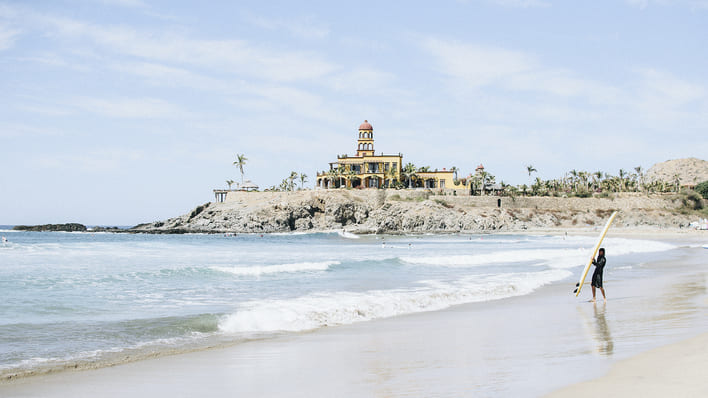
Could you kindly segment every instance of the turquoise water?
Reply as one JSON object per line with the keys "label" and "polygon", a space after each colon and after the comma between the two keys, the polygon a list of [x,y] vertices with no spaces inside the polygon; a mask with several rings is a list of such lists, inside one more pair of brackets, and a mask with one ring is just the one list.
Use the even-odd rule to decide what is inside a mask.
{"label": "turquoise water", "polygon": [[[156,235],[93,233],[49,233],[2,231],[8,242],[0,245],[0,367],[0,374],[125,361],[157,353],[181,351],[276,335],[446,308],[458,304],[494,300],[528,294],[551,283],[570,282],[577,278],[595,238],[509,235],[383,236],[355,236],[344,233],[262,235]],[[670,255],[675,247],[666,243],[610,238],[606,242],[611,260],[606,277],[620,277],[640,263]],[[651,271],[634,269],[635,273]]]}

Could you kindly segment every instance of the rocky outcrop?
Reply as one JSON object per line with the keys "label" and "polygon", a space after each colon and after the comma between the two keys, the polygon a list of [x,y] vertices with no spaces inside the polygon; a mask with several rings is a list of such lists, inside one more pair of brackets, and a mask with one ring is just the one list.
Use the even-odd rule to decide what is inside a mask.
{"label": "rocky outcrop", "polygon": [[22,231],[32,231],[39,232],[48,231],[75,232],[84,232],[88,229],[86,226],[78,223],[67,223],[63,224],[49,224],[28,226],[22,225],[13,226],[13,230]]}
{"label": "rocky outcrop", "polygon": [[557,228],[566,229],[601,226],[613,210],[621,210],[615,223],[616,227],[647,228],[685,228],[696,217],[682,209],[680,197],[672,196],[627,195],[615,198],[502,198],[502,205],[498,208],[498,197],[435,196],[429,192],[368,190],[356,191],[336,191],[306,191],[287,193],[265,192],[241,192],[230,194],[225,203],[207,203],[182,216],[134,227],[129,232],[169,233],[205,232],[210,233],[264,233],[342,229],[357,233],[400,233],[518,231]]}

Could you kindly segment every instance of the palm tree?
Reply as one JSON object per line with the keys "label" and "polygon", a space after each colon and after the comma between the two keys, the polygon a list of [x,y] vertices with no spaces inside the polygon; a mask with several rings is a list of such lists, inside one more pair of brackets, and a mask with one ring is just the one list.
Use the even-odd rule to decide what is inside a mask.
{"label": "palm tree", "polygon": [[387,174],[387,176],[389,180],[389,187],[392,187],[394,182],[396,178],[398,173],[396,169],[396,168],[391,167],[388,171]]}
{"label": "palm tree", "polygon": [[231,190],[231,186],[235,183],[234,182],[233,180],[226,180],[226,182],[229,188],[229,190]]}
{"label": "palm tree", "polygon": [[680,174],[674,174],[673,179],[673,181],[675,185],[675,191],[679,193],[680,189],[681,178]]}
{"label": "palm tree", "polygon": [[346,173],[345,177],[348,182],[350,187],[353,187],[353,179],[356,178],[357,174],[358,173],[354,170],[350,168]]}
{"label": "palm tree", "polygon": [[301,182],[301,189],[305,188],[304,187],[304,183],[307,182],[307,175],[303,173],[300,173],[299,176],[299,178]]}
{"label": "palm tree", "polygon": [[[344,186],[343,185],[345,173],[345,166],[340,164],[337,170],[338,174],[337,174],[340,180],[340,187]],[[350,169],[351,171],[351,167],[350,165]]]}
{"label": "palm tree", "polygon": [[572,190],[575,191],[577,190],[577,179],[579,174],[577,170],[574,169],[570,171],[571,176],[572,176],[571,180],[572,184]]}
{"label": "palm tree", "polygon": [[529,177],[530,179],[533,172],[538,172],[536,171],[538,170],[531,165],[527,165],[526,167]]}
{"label": "palm tree", "polygon": [[454,166],[450,169],[454,174],[454,179],[457,180],[458,178],[458,173],[459,169],[455,166]]}
{"label": "palm tree", "polygon": [[332,188],[335,180],[337,179],[338,175],[338,173],[336,169],[330,169],[327,173],[327,177],[329,181],[329,183],[328,188]]}
{"label": "palm tree", "polygon": [[480,171],[478,174],[480,180],[481,188],[481,194],[484,196],[486,193],[486,187],[489,173],[485,171]]}
{"label": "palm tree", "polygon": [[416,175],[416,168],[414,164],[412,163],[408,163],[402,168],[401,175],[408,179],[408,189],[412,188],[412,180]]}
{"label": "palm tree", "polygon": [[626,190],[626,178],[628,174],[624,169],[620,169],[619,171],[619,175],[621,186],[621,191],[622,191]]}
{"label": "palm tree", "polygon": [[535,166],[529,165],[527,165],[526,167],[530,178],[532,172],[537,172],[537,169],[533,167]]}
{"label": "palm tree", "polygon": [[233,165],[235,165],[239,168],[242,178],[242,182],[241,182],[243,185],[243,179],[244,173],[243,168],[245,165],[247,160],[248,160],[245,156],[245,154],[237,154],[237,160],[233,162]]}
{"label": "palm tree", "polygon": [[288,182],[289,189],[290,191],[294,191],[294,180],[298,178],[298,173],[294,171],[291,171],[290,175],[286,179]]}
{"label": "palm tree", "polygon": [[601,187],[600,181],[601,182],[603,176],[603,172],[601,171],[597,171],[593,173],[593,177],[595,181],[595,185],[597,187]]}
{"label": "palm tree", "polygon": [[638,178],[640,191],[644,183],[644,179],[643,170],[642,166],[638,166],[633,169],[636,171]]}

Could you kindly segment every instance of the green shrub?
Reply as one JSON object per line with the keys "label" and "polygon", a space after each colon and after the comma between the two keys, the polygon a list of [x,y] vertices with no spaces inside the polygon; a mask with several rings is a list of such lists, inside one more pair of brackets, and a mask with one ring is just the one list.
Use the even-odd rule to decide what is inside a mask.
{"label": "green shrub", "polygon": [[704,199],[708,199],[708,181],[706,181],[699,183],[695,188],[695,192],[696,192],[701,195]]}
{"label": "green shrub", "polygon": [[443,200],[439,199],[434,199],[434,203],[435,202],[439,204],[444,207],[448,208],[452,208],[455,206]]}
{"label": "green shrub", "polygon": [[688,209],[695,210],[699,210],[703,209],[703,198],[698,193],[694,192],[690,192],[685,195],[681,200],[682,200],[683,207]]}

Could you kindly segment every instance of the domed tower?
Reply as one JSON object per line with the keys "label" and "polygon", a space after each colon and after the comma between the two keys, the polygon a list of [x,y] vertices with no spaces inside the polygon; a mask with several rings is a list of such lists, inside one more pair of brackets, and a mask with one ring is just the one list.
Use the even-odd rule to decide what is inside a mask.
{"label": "domed tower", "polygon": [[374,147],[373,128],[371,124],[366,120],[359,127],[359,135],[358,139],[356,157],[368,156],[374,156]]}

